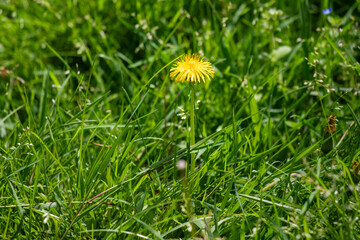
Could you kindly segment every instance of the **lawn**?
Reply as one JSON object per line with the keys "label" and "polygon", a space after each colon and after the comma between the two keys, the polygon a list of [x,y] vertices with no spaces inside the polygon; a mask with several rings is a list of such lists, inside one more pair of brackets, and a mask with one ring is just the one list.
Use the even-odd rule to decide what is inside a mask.
{"label": "lawn", "polygon": [[[280,239],[360,239],[360,82],[360,2],[333,0],[310,1],[258,0],[231,1],[227,0],[182,0],[176,1],[154,0],[104,0],[92,1],[70,0],[1,0],[0,9],[0,239]],[[208,76],[195,85],[187,76],[182,79],[171,74],[185,57],[185,53],[207,63]]]}

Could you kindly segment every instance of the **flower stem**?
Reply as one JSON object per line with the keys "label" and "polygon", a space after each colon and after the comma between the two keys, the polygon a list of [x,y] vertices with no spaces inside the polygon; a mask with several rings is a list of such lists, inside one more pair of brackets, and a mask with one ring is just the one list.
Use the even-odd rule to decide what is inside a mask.
{"label": "flower stem", "polygon": [[[194,122],[195,114],[194,110],[195,106],[195,95],[194,84],[190,84],[191,92],[191,97],[190,116],[190,129],[191,127],[190,136],[190,148],[195,145],[195,120]],[[195,153],[191,153],[191,171],[189,172],[194,172],[195,168]]]}

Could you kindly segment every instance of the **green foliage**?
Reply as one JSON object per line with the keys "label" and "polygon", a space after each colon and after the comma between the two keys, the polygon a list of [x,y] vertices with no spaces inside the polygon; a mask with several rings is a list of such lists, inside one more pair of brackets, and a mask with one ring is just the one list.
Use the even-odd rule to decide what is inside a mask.
{"label": "green foliage", "polygon": [[[0,2],[0,107],[0,238],[7,239],[186,239],[198,237],[205,239],[360,239],[359,173],[355,164],[360,161],[359,99],[360,87],[358,80],[360,71],[359,2],[327,1],[240,1],[163,1],[149,0],[133,1],[111,0],[87,1],[4,0]],[[209,83],[196,86],[196,145],[189,146],[188,125],[189,85],[173,84],[169,77],[170,62],[182,54],[191,52],[203,54],[216,68],[215,78]],[[190,162],[191,152],[196,154],[196,172],[191,172],[185,182],[175,165],[181,158]],[[324,137],[324,131],[330,114],[337,116],[336,131]],[[334,146],[324,153],[320,150],[324,143]],[[322,9],[330,7],[333,13],[324,16]]]}

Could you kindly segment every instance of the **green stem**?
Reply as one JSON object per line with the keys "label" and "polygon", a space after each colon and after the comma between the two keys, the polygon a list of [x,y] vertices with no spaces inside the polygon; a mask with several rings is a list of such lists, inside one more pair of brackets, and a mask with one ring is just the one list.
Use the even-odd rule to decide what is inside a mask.
{"label": "green stem", "polygon": [[[195,120],[194,122],[195,114],[194,110],[195,106],[195,95],[194,84],[190,84],[191,92],[191,97],[190,116],[190,129],[191,127],[190,134],[190,148],[194,146],[195,144]],[[189,172],[194,172],[195,170],[195,153],[191,153],[191,171]]]}

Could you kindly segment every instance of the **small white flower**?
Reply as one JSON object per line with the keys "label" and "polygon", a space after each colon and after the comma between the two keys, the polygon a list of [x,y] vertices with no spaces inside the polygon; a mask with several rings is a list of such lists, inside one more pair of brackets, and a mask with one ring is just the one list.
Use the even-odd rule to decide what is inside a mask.
{"label": "small white flower", "polygon": [[178,169],[178,170],[182,171],[180,170],[185,170],[186,168],[186,161],[182,159],[181,159],[177,161],[176,166]]}
{"label": "small white flower", "polygon": [[44,218],[43,223],[46,224],[48,222],[49,218],[49,213],[45,212],[47,213],[45,213],[41,216]]}

